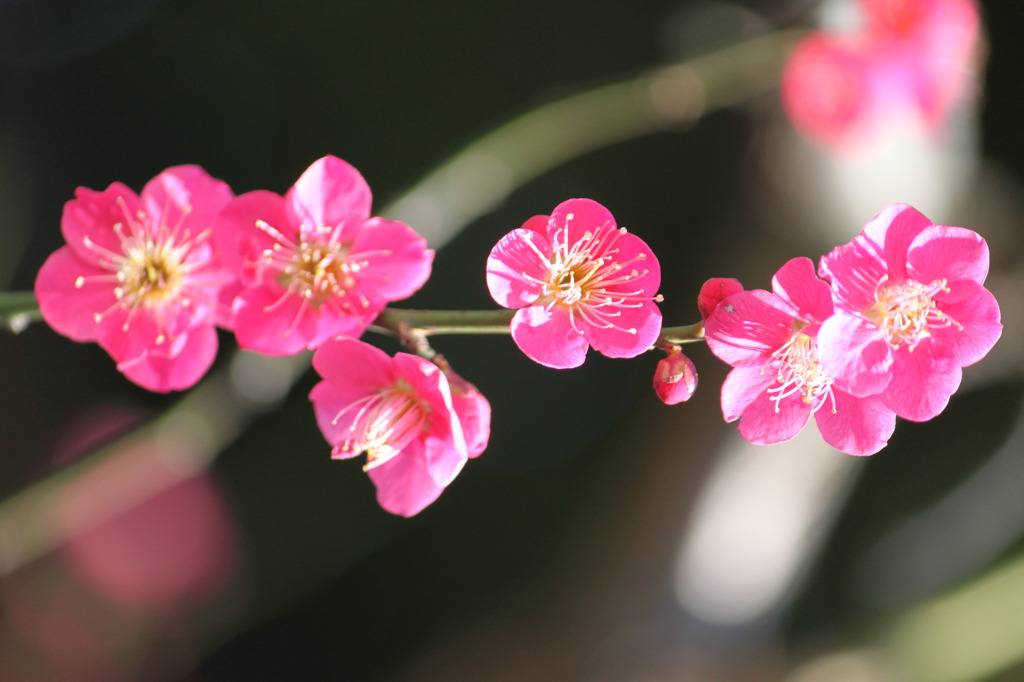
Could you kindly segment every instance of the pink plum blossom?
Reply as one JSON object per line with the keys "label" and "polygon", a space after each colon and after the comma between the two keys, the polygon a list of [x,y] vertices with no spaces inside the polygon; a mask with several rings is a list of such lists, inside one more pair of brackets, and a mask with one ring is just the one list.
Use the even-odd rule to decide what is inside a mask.
{"label": "pink plum blossom", "polygon": [[660,360],[657,366],[653,381],[653,386],[659,398],[667,405],[673,405],[689,400],[697,388],[698,378],[694,363],[675,345],[666,357]]}
{"label": "pink plum blossom", "polygon": [[210,228],[218,213],[234,196],[227,184],[208,175],[202,168],[190,165],[168,168],[148,183],[139,196],[119,182],[101,192],[80,188],[64,208],[61,227],[67,244],[48,257],[36,278],[35,291],[44,319],[57,331],[79,342],[98,342],[117,362],[118,369],[130,380],[152,391],[182,390],[195,384],[213,363],[218,344],[215,325],[230,327],[228,309],[218,301],[234,284],[234,277],[222,264],[213,246]]}
{"label": "pink plum blossom", "polygon": [[799,43],[794,49],[784,69],[781,86],[782,103],[795,127],[813,138],[837,149],[853,149],[899,119],[908,119],[928,130],[939,129],[953,107],[969,94],[980,31],[979,11],[973,0],[859,0],[863,28],[859,32],[842,35],[814,32]]}
{"label": "pink plum blossom", "polygon": [[1001,336],[1000,309],[993,295],[983,285],[989,268],[989,251],[984,239],[969,229],[931,224],[929,219],[905,203],[890,206],[870,221],[853,241],[834,250],[821,259],[820,272],[830,281],[836,314],[824,323],[819,334],[820,360],[840,388],[856,395],[879,394],[900,417],[916,421],[928,420],[941,412],[961,382],[961,369],[984,357]]}
{"label": "pink plum blossom", "polygon": [[[460,397],[456,400],[444,372],[432,362],[411,354],[398,353],[392,358],[379,349],[354,339],[338,337],[323,342],[314,355],[313,365],[323,379],[310,393],[319,427],[332,448],[333,458],[350,458],[365,452],[367,459],[364,469],[376,486],[378,503],[389,512],[408,517],[416,514],[435,500],[460,471],[470,454],[478,455],[485,445],[489,431],[489,405],[484,416],[483,403],[475,399],[468,383],[459,386]],[[467,446],[461,419],[466,415],[471,445]]]}
{"label": "pink plum blossom", "polygon": [[721,400],[724,418],[730,422],[740,418],[739,431],[744,438],[755,444],[773,444],[789,440],[799,433],[813,415],[823,439],[834,448],[852,455],[870,455],[884,448],[895,427],[895,414],[879,396],[858,397],[842,390],[825,370],[819,359],[818,338],[822,323],[833,314],[833,306],[828,285],[816,277],[813,264],[808,258],[796,258],[786,263],[773,278],[773,291],[755,290],[738,292],[725,299],[706,320],[706,340],[713,353],[733,367],[723,384]]}
{"label": "pink plum blossom", "polygon": [[370,217],[371,191],[359,172],[343,160],[328,155],[313,163],[283,197],[262,189],[239,196],[220,214],[215,235],[225,262],[238,276],[243,287],[234,301],[235,331],[239,346],[271,355],[287,355],[314,348],[336,334],[359,337],[388,302],[408,297],[418,290],[429,276],[434,252],[426,248],[425,240],[402,222]]}
{"label": "pink plum blossom", "polygon": [[662,317],[657,305],[661,271],[656,257],[644,241],[617,226],[612,215],[603,205],[588,199],[570,199],[558,205],[550,216],[538,215],[503,237],[493,248],[487,262],[487,284],[494,301],[507,308],[518,309],[511,323],[512,338],[523,352],[538,363],[555,368],[572,368],[583,364],[589,346],[611,358],[633,357],[649,349],[660,332]]}

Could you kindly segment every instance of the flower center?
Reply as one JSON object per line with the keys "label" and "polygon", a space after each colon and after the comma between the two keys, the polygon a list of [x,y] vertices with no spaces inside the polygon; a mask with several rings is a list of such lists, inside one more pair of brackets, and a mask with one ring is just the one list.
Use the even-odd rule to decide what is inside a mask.
{"label": "flower center", "polygon": [[819,362],[816,344],[813,338],[799,331],[791,337],[784,345],[772,353],[771,357],[776,364],[778,385],[768,389],[769,399],[775,403],[775,412],[779,413],[779,403],[788,396],[798,394],[803,402],[811,406],[811,413],[817,412],[828,400],[832,403],[832,412],[835,413],[835,402],[832,390],[833,379],[825,373]]}
{"label": "flower center", "polygon": [[347,436],[334,446],[332,454],[337,457],[350,457],[365,451],[368,458],[363,470],[368,470],[384,464],[396,455],[419,435],[426,427],[431,408],[420,399],[404,380],[399,380],[395,385],[382,389],[351,404],[343,409],[335,417],[332,423],[336,423],[344,414],[355,409],[357,413],[347,431]]}
{"label": "flower center", "polygon": [[[629,267],[646,259],[646,253],[640,252],[627,260],[619,260],[616,243],[620,236],[626,234],[625,228],[601,226],[592,232],[588,230],[575,242],[570,245],[567,226],[556,231],[551,255],[543,254],[528,236],[526,241],[547,269],[546,277],[538,278],[522,274],[542,287],[536,304],[545,306],[549,311],[556,305],[568,311],[573,329],[582,334],[584,325],[604,329],[614,329],[636,335],[637,329],[617,324],[624,308],[639,308],[647,301],[662,301],[662,296],[648,296],[636,282],[650,271]],[[573,214],[567,214],[567,223],[573,219]]]}
{"label": "flower center", "polygon": [[940,292],[948,292],[946,279],[939,279],[929,284],[925,284],[912,280],[886,285],[884,277],[876,292],[876,303],[865,312],[865,317],[879,326],[891,348],[896,349],[905,344],[912,350],[923,340],[931,336],[931,328],[938,326],[955,326],[962,330],[961,325],[937,308],[933,296]]}
{"label": "flower center", "polygon": [[[122,200],[118,199],[125,219],[111,226],[119,241],[119,250],[108,249],[87,237],[82,238],[85,248],[96,256],[95,264],[111,274],[77,277],[74,287],[81,288],[91,282],[114,282],[115,304],[106,310],[95,314],[94,319],[98,323],[109,313],[118,309],[127,310],[129,314],[123,325],[124,332],[129,330],[133,313],[141,307],[158,313],[157,323],[162,327],[165,321],[159,316],[170,306],[190,307],[194,302],[216,304],[206,290],[211,283],[196,272],[209,265],[211,251],[205,244],[211,233],[207,229],[194,236],[189,230],[181,228],[181,223],[191,210],[190,206],[183,206],[178,224],[170,227],[164,223],[153,226],[144,212],[138,211],[133,217]],[[155,340],[161,344],[167,339],[163,330]]]}

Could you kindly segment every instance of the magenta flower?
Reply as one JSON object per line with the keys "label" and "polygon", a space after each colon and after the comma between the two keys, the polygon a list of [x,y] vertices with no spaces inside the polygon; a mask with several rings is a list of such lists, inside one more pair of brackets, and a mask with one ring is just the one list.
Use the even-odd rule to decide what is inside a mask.
{"label": "magenta flower", "polygon": [[653,386],[659,398],[667,405],[674,405],[689,400],[697,388],[698,378],[695,366],[691,359],[684,355],[678,347],[674,347],[665,358],[661,359],[657,366],[653,381]]}
{"label": "magenta flower", "polygon": [[216,324],[230,328],[230,316],[219,300],[235,280],[222,265],[210,240],[210,227],[219,211],[233,198],[230,188],[197,166],[180,166],[167,169],[145,185],[140,196],[119,182],[100,192],[78,187],[75,198],[64,206],[61,229],[68,244],[49,256],[36,278],[35,291],[44,320],[60,333],[80,342],[96,342],[116,360],[118,369],[133,382],[153,391],[164,392],[189,388],[210,368],[217,351]]}
{"label": "magenta flower", "polygon": [[[377,489],[377,500],[386,511],[403,516],[413,516],[434,501],[459,472],[470,454],[448,380],[438,366],[418,356],[398,352],[393,359],[377,348],[357,340],[338,337],[322,343],[313,358],[313,366],[323,378],[310,392],[318,424],[327,441],[333,445],[333,458],[349,458],[365,452],[368,458],[364,467]],[[486,426],[482,418],[473,423],[472,441],[477,455],[485,443],[490,420],[488,407]]]}
{"label": "magenta flower", "polygon": [[859,0],[864,30],[852,35],[811,34],[797,45],[784,68],[781,93],[783,106],[797,129],[834,148],[853,149],[899,119],[909,119],[932,131],[942,125],[951,109],[968,94],[980,27],[977,5],[971,0]]}
{"label": "magenta flower", "polygon": [[732,294],[743,290],[743,286],[738,280],[731,278],[713,278],[708,280],[703,284],[697,300],[698,307],[702,320],[706,320],[722,301]]}
{"label": "magenta flower", "polygon": [[284,197],[262,189],[239,196],[225,209],[217,223],[216,238],[226,264],[237,274],[243,287],[234,302],[235,332],[240,347],[272,355],[286,355],[317,346],[337,334],[359,337],[388,302],[411,296],[429,277],[434,252],[426,248],[425,240],[403,223],[370,217],[371,191],[358,171],[340,159],[329,155],[311,164]]}
{"label": "magenta flower", "polygon": [[881,394],[889,407],[906,420],[923,421],[940,414],[959,385],[963,368],[983,358],[1001,335],[1000,311],[994,296],[983,286],[989,266],[988,244],[976,233],[965,228],[934,225],[923,215],[905,203],[890,206],[870,221],[858,237],[824,256],[819,267],[823,276],[831,280],[836,315],[823,324],[819,337],[821,360],[840,387],[856,395]]}
{"label": "magenta flower", "polygon": [[773,444],[789,440],[799,433],[813,414],[822,438],[834,448],[852,455],[870,455],[884,447],[895,428],[895,414],[879,396],[858,397],[842,390],[826,372],[819,358],[818,338],[822,323],[832,315],[833,308],[828,285],[816,277],[812,261],[797,257],[785,264],[773,278],[773,292],[758,290],[738,292],[725,299],[706,320],[706,340],[713,353],[733,367],[722,386],[722,408],[725,421],[740,419],[739,430],[744,439],[756,444]]}
{"label": "magenta flower", "polygon": [[538,363],[555,368],[572,368],[583,364],[589,345],[608,357],[633,357],[649,349],[659,334],[662,320],[656,301],[662,300],[656,293],[660,283],[660,265],[650,248],[639,238],[618,227],[608,209],[590,199],[572,199],[559,204],[550,216],[535,216],[505,236],[493,247],[487,262],[487,284],[494,301],[507,308],[519,309],[511,323],[512,338],[523,352]]}

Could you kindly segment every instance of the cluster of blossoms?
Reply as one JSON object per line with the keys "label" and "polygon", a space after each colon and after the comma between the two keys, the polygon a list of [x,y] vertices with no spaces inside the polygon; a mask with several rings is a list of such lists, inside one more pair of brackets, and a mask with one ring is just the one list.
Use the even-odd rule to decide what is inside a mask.
{"label": "cluster of blossoms", "polygon": [[[339,458],[367,452],[382,506],[396,513],[411,515],[433,500],[452,479],[467,458],[481,453],[489,431],[489,407],[474,387],[445,367],[445,372],[396,356],[394,371],[379,370],[368,384],[343,368],[352,368],[350,357],[363,358],[363,371],[386,362],[358,338],[389,302],[409,297],[428,279],[434,254],[422,238],[404,223],[370,217],[371,191],[357,169],[330,155],[313,163],[283,197],[263,189],[235,197],[228,186],[194,165],[169,168],[146,185],[139,196],[118,182],[99,193],[81,187],[64,208],[62,228],[67,244],[49,257],[37,276],[35,291],[43,318],[59,332],[77,341],[94,341],[106,350],[129,380],[159,393],[191,387],[207,372],[217,353],[216,327],[234,331],[239,347],[272,355],[289,355],[308,349],[318,350],[314,364],[326,380],[311,395],[319,421]],[[337,408],[338,395],[351,396],[358,408]]]}
{"label": "cluster of blossoms", "polygon": [[803,39],[790,56],[782,77],[782,103],[794,125],[805,134],[836,149],[853,149],[897,119],[907,121],[928,131],[940,128],[954,105],[970,92],[972,73],[976,67],[980,28],[979,11],[973,0],[856,0],[861,25],[859,31],[843,34],[816,32]]}
{"label": "cluster of blossoms", "polygon": [[896,415],[916,422],[930,419],[942,412],[961,381],[962,368],[983,358],[1001,335],[1000,312],[995,298],[983,285],[990,265],[987,244],[977,233],[964,228],[935,225],[909,205],[892,205],[868,222],[859,236],[821,258],[818,277],[809,258],[795,258],[784,265],[773,278],[772,291],[737,291],[711,303],[705,324],[706,343],[717,356],[734,367],[722,386],[722,410],[726,421],[740,419],[739,432],[753,444],[773,444],[795,437],[813,414],[823,439],[836,449],[854,455],[871,455],[885,446],[894,429]]}
{"label": "cluster of blossoms", "polygon": [[[366,454],[365,467],[383,508],[410,517],[432,502],[488,443],[491,411],[486,399],[419,338],[402,338],[415,352],[390,356],[359,339],[390,302],[410,296],[428,280],[434,253],[405,223],[370,216],[371,193],[361,174],[345,162],[329,155],[313,163],[284,196],[261,190],[235,197],[227,185],[195,166],[170,167],[137,194],[117,182],[101,193],[81,188],[65,208],[61,227],[68,244],[50,256],[37,276],[36,294],[43,316],[54,329],[78,341],[94,341],[108,351],[127,378],[153,391],[181,390],[192,385],[209,369],[217,350],[217,327],[233,331],[241,348],[278,356],[314,349],[313,366],[322,378],[310,394],[318,424],[337,459]],[[894,429],[896,415],[921,421],[939,414],[960,382],[961,368],[981,359],[1001,335],[998,304],[983,286],[988,267],[987,245],[970,229],[934,225],[907,205],[892,206],[868,223],[859,237],[822,258],[819,278],[808,258],[790,260],[775,276],[772,291],[745,291],[736,279],[710,279],[697,299],[703,322],[674,330],[662,326],[659,261],[645,241],[621,228],[606,208],[591,199],[570,199],[506,234],[492,249],[486,263],[486,283],[497,304],[515,310],[508,327],[515,344],[531,359],[553,369],[581,366],[590,347],[612,358],[631,358],[657,347],[667,352],[655,371],[654,388],[666,404],[688,400],[698,385],[695,367],[676,343],[705,338],[713,352],[734,367],[721,389],[723,413],[751,443],[772,444],[792,438],[813,415],[825,440],[840,451],[863,455],[881,450]]]}

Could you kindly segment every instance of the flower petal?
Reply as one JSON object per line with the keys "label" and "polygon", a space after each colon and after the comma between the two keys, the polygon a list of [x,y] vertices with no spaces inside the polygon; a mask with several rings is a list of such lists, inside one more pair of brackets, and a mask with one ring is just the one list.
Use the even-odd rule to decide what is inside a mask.
{"label": "flower petal", "polygon": [[587,233],[594,234],[600,229],[616,228],[616,222],[610,211],[601,204],[590,199],[579,198],[566,200],[555,207],[550,217],[547,235],[553,248],[570,246],[586,238]]}
{"label": "flower petal", "polygon": [[942,349],[930,343],[920,343],[912,351],[905,346],[893,351],[895,365],[899,370],[894,372],[884,395],[885,402],[899,416],[912,421],[926,421],[936,416],[944,410],[951,396],[959,387],[963,372],[955,358],[938,354]]}
{"label": "flower petal", "polygon": [[404,223],[374,217],[364,224],[354,239],[351,249],[352,259],[366,263],[357,275],[359,292],[370,299],[380,299],[391,301],[407,298],[423,286],[430,274],[434,251],[426,248],[426,240]]}
{"label": "flower petal", "polygon": [[852,455],[871,455],[882,449],[887,443],[895,429],[896,413],[888,407],[880,396],[856,397],[842,391],[836,390],[832,392],[836,412],[832,412],[832,403],[826,403],[815,414],[817,426],[825,442],[840,451]]}
{"label": "flower petal", "polygon": [[[119,224],[123,235],[131,234],[129,222],[135,220],[141,205],[136,194],[123,184],[114,182],[102,193],[82,187],[76,188],[75,199],[68,201],[64,207],[61,220],[61,228],[67,244],[84,262],[97,264],[103,259],[102,250],[118,254],[122,252],[121,239],[114,227]],[[96,246],[89,246],[90,242]]]}
{"label": "flower petal", "polygon": [[208,371],[216,356],[218,345],[218,341],[215,329],[207,324],[193,328],[178,337],[174,355],[164,352],[159,346],[149,349],[141,355],[118,363],[118,369],[129,379],[139,385],[152,391],[161,392],[186,389],[192,386]]}
{"label": "flower petal", "polygon": [[397,381],[398,376],[393,367],[391,358],[381,350],[364,342],[348,338],[336,338],[326,342],[319,347],[314,354],[312,362],[314,368],[324,379],[339,388],[367,394],[392,385]]}
{"label": "flower petal", "polygon": [[583,365],[589,344],[582,334],[572,328],[567,311],[556,306],[549,313],[542,306],[531,306],[517,311],[510,325],[512,338],[520,349],[529,357],[540,364],[557,369],[573,368]]}
{"label": "flower petal", "polygon": [[729,372],[723,384],[721,394],[721,404],[724,418],[726,422],[732,422],[741,417],[746,407],[763,395],[768,388],[777,382],[776,373],[769,371],[762,365],[753,367],[738,367]]}
{"label": "flower petal", "polygon": [[316,228],[324,226],[336,226],[346,223],[360,225],[369,219],[372,201],[371,191],[362,175],[348,163],[334,156],[326,156],[312,163],[285,196],[287,208],[296,225],[303,225],[308,228]]}
{"label": "flower petal", "polygon": [[893,374],[893,361],[889,346],[877,326],[859,317],[838,312],[823,323],[817,335],[817,343],[819,359],[827,374],[833,378],[838,388],[857,396],[864,396],[879,393],[887,386]]}
{"label": "flower petal", "polygon": [[961,227],[933,226],[919,233],[910,246],[907,256],[910,276],[920,282],[926,283],[942,279],[952,283],[966,279],[983,285],[988,273],[989,265],[989,251],[985,240],[975,232]]}
{"label": "flower petal", "polygon": [[[284,198],[274,193],[262,189],[238,196],[222,210],[214,224],[213,237],[221,258],[226,267],[237,275],[245,286],[259,285],[266,273],[275,271],[265,266],[265,253],[271,251],[278,242],[292,242],[298,239],[298,229],[291,221],[285,210]],[[257,223],[266,224],[267,228],[258,228]]]}
{"label": "flower petal", "polygon": [[605,328],[591,324],[576,325],[583,328],[586,341],[596,350],[608,357],[619,358],[629,358],[634,357],[650,349],[660,333],[662,325],[662,315],[654,301],[644,301],[636,307],[622,307],[617,310],[618,317],[613,318],[616,328]]}
{"label": "flower petal", "polygon": [[205,170],[195,165],[183,165],[166,169],[146,184],[140,195],[142,207],[148,217],[148,226],[151,231],[167,229],[184,237],[189,234],[194,238],[212,225],[218,214],[234,196],[227,184],[210,176]]}
{"label": "flower petal", "polygon": [[705,324],[705,337],[709,347],[716,356],[734,367],[739,366],[763,365],[771,354],[787,342],[792,334],[793,312],[781,309],[788,306],[773,294],[762,290],[740,291],[728,297],[716,308]]}
{"label": "flower petal", "polygon": [[875,245],[881,246],[883,250],[882,256],[887,264],[890,281],[899,282],[909,277],[906,268],[908,252],[911,244],[922,231],[932,226],[931,221],[921,213],[909,205],[900,203],[888,206],[866,224],[859,239],[868,241]]}
{"label": "flower petal", "polygon": [[310,310],[308,303],[300,297],[289,293],[274,284],[268,284],[243,290],[234,300],[234,332],[238,343],[241,348],[276,356],[293,355],[310,347],[310,343],[317,335],[317,320]]}
{"label": "flower petal", "polygon": [[[106,278],[113,276],[107,271],[88,265],[80,259],[70,247],[66,246],[57,250],[45,261],[36,278],[35,293],[43,317],[48,324],[61,334],[80,342],[96,341],[99,331],[95,315],[113,307],[117,302],[113,287]],[[82,286],[75,286],[81,277]]]}
{"label": "flower petal", "polygon": [[[774,401],[766,390],[760,390],[743,410],[739,424],[739,430],[742,436],[751,443],[761,445],[771,445],[789,440],[797,435],[807,423],[811,414],[811,407],[797,395],[791,395],[779,401]],[[731,378],[734,372],[750,373],[754,368],[739,368],[732,371],[727,379]],[[744,374],[738,374],[736,380],[744,379]],[[768,376],[774,384],[774,375]],[[723,385],[723,397],[726,389]],[[759,384],[753,383],[750,388]],[[746,375],[745,380],[751,379]]]}
{"label": "flower petal", "polygon": [[488,289],[495,302],[506,308],[521,308],[534,302],[542,292],[543,282],[547,282],[551,244],[545,236],[531,229],[518,228],[503,236],[491,250],[486,265],[486,278]]}
{"label": "flower petal", "polygon": [[944,326],[931,327],[932,343],[949,348],[962,368],[980,361],[991,349],[1001,336],[1003,326],[1000,321],[1000,310],[997,302],[991,292],[972,281],[965,280],[951,286],[957,299],[951,303],[943,300],[943,293],[936,296],[939,310],[956,323]]}
{"label": "flower petal", "polygon": [[875,294],[879,284],[887,277],[887,265],[880,246],[860,235],[846,245],[835,248],[821,259],[819,269],[821,276],[831,281],[834,307],[858,314],[875,304]]}
{"label": "flower petal", "polygon": [[808,258],[803,257],[792,259],[782,266],[773,278],[773,292],[789,303],[798,313],[798,318],[805,322],[822,322],[832,314],[833,306],[830,287],[827,283],[817,277],[813,262]]}
{"label": "flower petal", "polygon": [[391,513],[405,517],[414,516],[437,499],[444,490],[444,486],[438,485],[428,471],[422,444],[417,441],[408,446],[400,453],[387,462],[371,469],[367,472],[377,489],[377,500],[381,507]]}

